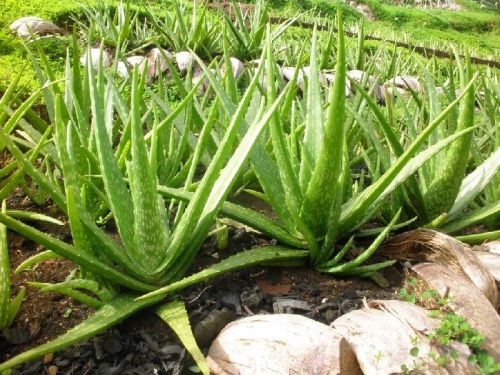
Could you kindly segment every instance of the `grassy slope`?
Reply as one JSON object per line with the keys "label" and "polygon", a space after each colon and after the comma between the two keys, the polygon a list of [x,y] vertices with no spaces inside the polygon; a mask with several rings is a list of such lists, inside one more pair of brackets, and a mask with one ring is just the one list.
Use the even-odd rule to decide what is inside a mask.
{"label": "grassy slope", "polygon": [[[392,5],[384,3],[380,0],[355,0],[359,3],[364,3],[370,6],[378,20],[367,22],[366,29],[370,33],[393,39],[408,40],[415,44],[429,46],[448,47],[445,42],[451,42],[455,44],[459,44],[472,50],[473,54],[484,57],[494,57],[499,58],[500,50],[500,16],[499,12],[484,10],[471,0],[460,0],[466,11],[455,11],[432,9],[424,9]],[[315,8],[327,17],[335,14],[336,1],[329,0],[272,0],[271,4],[277,13],[288,15]],[[356,11],[350,11],[345,18],[349,21],[356,18]],[[390,4],[390,0],[385,0]]]}
{"label": "grassy slope", "polygon": [[[20,40],[16,36],[9,33],[8,28],[11,22],[23,16],[33,15],[55,21],[62,18],[73,10],[77,9],[78,5],[77,1],[71,0],[31,0],[27,1],[11,0],[3,0],[4,4],[0,13],[0,92],[6,86],[13,77],[14,74],[18,72],[26,65],[27,59],[26,53]],[[57,39],[49,38],[42,42],[45,50],[53,60],[63,59],[65,54],[65,47],[66,43],[59,43]],[[26,67],[24,76],[21,82],[31,88],[36,87],[34,72],[30,67]]]}
{"label": "grassy slope", "polygon": [[432,9],[421,9],[384,4],[377,0],[359,0],[371,7],[378,21],[369,24],[369,30],[392,30],[398,33],[407,35],[415,43],[443,45],[443,41],[458,43],[472,49],[476,54],[490,56],[498,58],[500,51],[500,16],[498,12],[484,10],[471,6],[467,11],[455,11]]}

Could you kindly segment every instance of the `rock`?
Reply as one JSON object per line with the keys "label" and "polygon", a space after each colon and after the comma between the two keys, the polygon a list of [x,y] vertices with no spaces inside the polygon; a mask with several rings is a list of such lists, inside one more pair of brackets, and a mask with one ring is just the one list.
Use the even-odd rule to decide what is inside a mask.
{"label": "rock", "polygon": [[[245,69],[245,65],[238,59],[234,57],[230,57],[231,67],[233,74],[233,78],[237,79],[242,75]],[[221,69],[221,75],[224,76],[225,72],[225,66],[223,65]]]}
{"label": "rock", "polygon": [[[394,300],[370,301],[364,309],[355,310],[336,319],[330,326],[343,335],[353,349],[362,370],[365,374],[383,374],[402,373],[402,366],[406,366],[411,370],[418,366],[418,374],[441,374],[470,373],[474,366],[468,363],[467,359],[470,354],[468,347],[454,341],[447,347],[435,347],[427,338],[427,334],[439,326],[439,320],[430,318],[427,310],[406,302]],[[457,360],[441,367],[429,359],[429,354],[433,351],[439,353],[447,353],[451,349],[455,350],[459,355]],[[414,347],[418,347],[418,352],[414,353]]]}
{"label": "rock", "polygon": [[116,68],[116,73],[121,77],[125,79],[129,77],[130,74],[126,63],[122,61],[118,61]]}
{"label": "rock", "polygon": [[277,315],[257,315],[241,319],[226,326],[210,347],[207,359],[213,374],[242,375],[269,374],[278,375],[301,374],[329,375],[338,374],[362,374],[351,349],[346,340],[330,327],[303,316],[286,314]]}
{"label": "rock", "polygon": [[175,59],[179,70],[182,74],[186,74],[189,67],[192,63],[194,66],[195,60],[194,55],[192,52],[186,51],[182,51],[175,54]]}
{"label": "rock", "polygon": [[457,315],[461,315],[469,322],[471,326],[478,330],[485,338],[484,347],[495,360],[496,362],[500,362],[500,317],[490,302],[472,282],[466,278],[455,272],[448,266],[434,263],[424,263],[411,267],[419,279],[423,280],[430,288],[436,290],[441,297],[447,296],[451,297],[448,305]]}
{"label": "rock", "polygon": [[406,75],[404,76],[396,76],[384,83],[384,87],[387,89],[391,88],[397,88],[399,93],[405,96],[410,96],[409,88],[418,93],[423,92],[423,87],[418,78],[416,77]]}
{"label": "rock", "polygon": [[[198,88],[198,95],[203,96],[207,91],[210,85],[208,78],[204,78],[204,73],[202,69],[198,67],[194,69],[192,77],[192,86],[196,85],[199,81],[203,79],[203,80]],[[215,73],[214,69],[210,69],[210,72]]]}
{"label": "rock", "polygon": [[145,56],[136,55],[134,56],[128,57],[126,60],[127,64],[131,67],[132,71],[137,64],[138,67],[138,72],[142,74],[144,70],[148,65],[148,60]]}
{"label": "rock", "polygon": [[168,65],[165,59],[173,59],[173,55],[168,51],[158,48],[154,48],[147,54],[148,62],[148,78],[151,82],[155,78],[159,76],[159,74],[164,72],[168,70]]}
{"label": "rock", "polygon": [[350,1],[349,4],[352,8],[356,9],[365,19],[370,20],[372,21],[376,19],[371,9],[368,5],[364,4],[357,3],[353,1]]}
{"label": "rock", "polygon": [[61,29],[57,26],[51,22],[42,19],[38,17],[30,16],[26,17],[23,17],[15,21],[9,25],[9,30],[16,33],[19,37],[26,38],[31,38],[32,34],[40,36],[56,34],[61,33]]}
{"label": "rock", "polygon": [[106,336],[103,341],[104,350],[108,353],[111,354],[116,354],[122,351],[122,346],[118,337],[110,336]]}
{"label": "rock", "polygon": [[291,313],[294,311],[292,310],[311,311],[311,306],[307,302],[299,300],[289,299],[277,299],[277,301],[273,303],[273,309],[275,314],[287,313]]}
{"label": "rock", "polygon": [[[369,75],[365,72],[360,70],[351,70],[346,73],[348,79],[357,83],[364,86],[364,90],[368,90],[372,89],[372,94],[376,99],[380,103],[385,103],[385,99],[383,90],[376,77]],[[355,89],[352,89],[352,92],[355,93]]]}
{"label": "rock", "polygon": [[29,339],[30,338],[29,334],[27,330],[23,328],[19,328],[15,327],[16,328],[5,328],[2,330],[2,334],[9,344],[18,345],[26,343]]}
{"label": "rock", "polygon": [[[296,79],[297,86],[300,90],[304,90],[305,86],[305,79],[310,80],[311,68],[307,66],[301,68],[297,74],[297,81]],[[297,68],[295,67],[281,67],[282,78],[287,82],[292,80],[294,76],[295,72]],[[325,73],[320,72],[319,75],[320,85],[326,86],[328,82],[324,74]]]}
{"label": "rock", "polygon": [[[88,55],[90,52],[90,60],[94,69],[97,69],[100,63],[101,59],[101,48],[91,48],[85,52],[80,58],[80,62],[83,66],[87,66]],[[104,49],[102,52],[102,64],[105,69],[110,66],[112,61],[112,57],[108,51]]]}
{"label": "rock", "polygon": [[234,319],[234,313],[230,310],[226,308],[222,308],[220,311],[216,309],[212,311],[194,327],[193,332],[195,338],[197,342],[200,347],[207,347],[212,341],[226,325]]}
{"label": "rock", "polygon": [[[326,73],[324,74],[326,81],[329,83],[327,84],[333,85],[335,80],[335,74],[333,73]],[[345,92],[345,96],[348,97],[352,95],[351,84],[350,80],[348,79],[346,79]]]}
{"label": "rock", "polygon": [[241,303],[246,306],[250,308],[254,308],[258,306],[263,300],[264,298],[263,294],[259,288],[254,288],[253,290],[247,291],[243,291],[240,296]]}
{"label": "rock", "polygon": [[326,322],[330,323],[334,321],[339,315],[339,311],[335,309],[327,309],[326,311],[322,313],[322,317],[324,318]]}

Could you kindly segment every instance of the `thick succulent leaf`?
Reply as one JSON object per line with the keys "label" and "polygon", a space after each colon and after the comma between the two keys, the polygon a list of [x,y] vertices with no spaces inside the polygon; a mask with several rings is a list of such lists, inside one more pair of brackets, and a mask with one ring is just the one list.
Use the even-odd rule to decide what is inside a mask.
{"label": "thick succulent leaf", "polygon": [[[15,157],[17,161],[28,175],[46,192],[60,209],[66,210],[64,197],[59,190],[57,186],[52,183],[45,175],[35,168],[35,167],[6,133],[2,127],[0,127],[0,143],[6,146],[11,154]],[[17,109],[4,126],[5,128],[9,128],[11,124],[15,124],[22,117],[41,95],[41,91],[37,91],[18,108]]]}
{"label": "thick succulent leaf", "polygon": [[[250,84],[232,117],[229,125],[225,133],[218,150],[207,170],[186,210],[174,232],[167,251],[167,257],[158,270],[161,272],[169,267],[177,258],[181,256],[188,259],[194,255],[192,252],[197,250],[195,244],[187,240],[194,235],[203,238],[208,233],[209,227],[216,213],[213,206],[220,207],[225,196],[219,196],[213,201],[207,199],[215,193],[212,190],[216,181],[221,181],[219,175],[225,163],[229,158],[234,148],[234,143],[239,128],[243,120],[244,115],[257,85],[257,77],[255,77]],[[223,91],[218,82],[199,58],[198,62],[202,67],[207,77],[214,86]],[[261,122],[254,124],[258,135],[267,121]],[[222,104],[227,100],[225,104],[228,108],[233,107],[232,103],[228,97],[224,98],[220,98]],[[198,222],[203,212],[205,220],[202,227],[198,227]],[[179,249],[187,247],[192,251],[180,251]],[[237,155],[233,158],[241,158],[241,155]],[[179,271],[182,271],[183,266],[181,266]],[[214,191],[219,192],[220,188]],[[209,212],[207,207],[211,207]],[[248,145],[240,146],[247,147]],[[254,138],[252,144],[255,142]]]}
{"label": "thick succulent leaf", "polygon": [[[195,253],[202,244],[215,218],[235,181],[249,157],[249,153],[265,126],[273,115],[287,93],[285,89],[262,118],[256,123],[252,125],[243,139],[218,177],[211,190],[198,223],[190,239],[190,253],[186,252],[182,256],[180,269],[183,275],[191,263]],[[239,110],[235,114],[238,119]]]}
{"label": "thick succulent leaf", "polygon": [[90,82],[91,104],[93,119],[92,123],[95,134],[95,138],[99,157],[102,176],[108,198],[120,236],[126,248],[131,250],[134,246],[133,234],[134,222],[132,199],[123,178],[123,176],[117,163],[105,123],[104,107],[104,93],[98,87],[91,62],[87,62],[89,78]]}
{"label": "thick succulent leaf", "polygon": [[[421,152],[416,156],[408,161],[390,181],[386,181],[388,172],[385,173],[376,183],[372,185],[352,200],[346,203],[343,207],[340,223],[341,233],[345,231],[351,231],[357,228],[368,220],[376,209],[384,200],[387,196],[416,171],[429,159],[458,138],[474,130],[474,128],[470,128],[454,134]],[[354,204],[362,201],[364,197],[372,195],[379,187],[379,181],[387,187],[382,192],[378,194],[373,203],[365,209],[362,217],[359,217],[357,222],[353,227],[347,226],[349,222],[349,216]]]}
{"label": "thick succulent leaf", "polygon": [[438,229],[446,233],[454,233],[458,231],[467,227],[478,224],[483,223],[489,218],[499,214],[500,212],[500,202],[493,202],[482,207],[468,212],[460,216],[455,220],[448,222],[443,226]]}
{"label": "thick succulent leaf", "polygon": [[322,95],[320,84],[320,76],[318,60],[317,37],[317,30],[315,29],[313,33],[311,48],[310,63],[310,75],[308,83],[306,124],[303,141],[303,145],[300,172],[300,183],[302,191],[306,191],[314,169],[319,158],[321,146],[323,141],[324,127]]}
{"label": "thick succulent leaf", "polygon": [[[314,168],[309,181],[302,206],[302,216],[304,220],[317,236],[325,235],[329,225],[337,226],[337,222],[340,214],[342,193],[338,190],[343,188],[341,181],[344,144],[345,96],[346,73],[345,48],[341,17],[339,17],[338,27],[339,27],[335,82],[331,90],[328,114],[324,129],[324,134],[321,134],[319,150]],[[315,259],[317,254],[312,254]],[[335,219],[331,220],[333,214]]]}
{"label": "thick succulent leaf", "polygon": [[251,249],[229,257],[222,261],[197,273],[175,282],[169,285],[142,296],[138,299],[146,299],[153,296],[164,296],[168,294],[185,288],[191,285],[205,281],[228,272],[256,265],[285,263],[289,261],[299,261],[306,262],[309,256],[309,252],[304,250],[296,250],[284,247],[274,246],[268,246],[259,248]]}
{"label": "thick succulent leaf", "polygon": [[141,270],[155,270],[163,259],[167,243],[166,229],[163,225],[157,199],[156,182],[151,173],[140,115],[140,108],[142,97],[142,89],[144,81],[139,82],[139,73],[136,65],[134,72],[132,85],[131,126],[131,153],[132,157],[130,167],[133,176],[130,186],[132,196],[134,215],[134,244],[132,248],[126,247],[128,254],[132,261],[141,266]]}
{"label": "thick succulent leaf", "polygon": [[[265,215],[251,209],[226,201],[222,205],[220,212],[223,215],[229,218],[256,229],[269,236],[278,240],[287,245],[298,248],[304,248],[305,246],[304,242],[292,235],[279,224]],[[193,193],[188,192],[178,189],[171,188],[164,186],[158,186],[158,192],[168,197],[186,201],[186,202],[192,199]]]}
{"label": "thick succulent leaf", "polygon": [[33,241],[44,246],[59,255],[74,262],[79,265],[111,281],[135,290],[151,290],[156,287],[142,282],[112,267],[107,265],[101,260],[84,251],[48,235],[36,229],[14,219],[5,214],[0,213],[0,222],[16,232]]}
{"label": "thick succulent leaf", "polygon": [[16,273],[20,273],[37,264],[38,262],[46,260],[51,259],[59,258],[60,256],[50,250],[46,250],[36,254],[30,257],[21,263],[14,271]]}
{"label": "thick succulent leaf", "polygon": [[194,338],[189,319],[184,303],[181,301],[173,301],[158,307],[155,311],[158,316],[167,323],[179,338],[184,346],[195,361],[201,371],[205,375],[210,375],[210,370],[208,364],[203,354],[200,350]]}
{"label": "thick succulent leaf", "polygon": [[5,211],[10,217],[21,219],[33,221],[39,221],[57,225],[61,226],[65,224],[61,221],[52,217],[36,212],[17,210],[9,210],[9,209]]}
{"label": "thick succulent leaf", "polygon": [[458,194],[454,204],[448,214],[449,221],[459,216],[469,203],[479,194],[498,172],[500,168],[500,148],[497,148],[489,157],[463,180]]}
{"label": "thick succulent leaf", "polygon": [[53,353],[101,333],[136,312],[160,301],[162,297],[151,297],[138,300],[132,295],[121,295],[106,304],[88,318],[78,325],[59,337],[37,347],[24,352],[8,360],[0,365],[0,372],[10,369],[22,363],[39,358],[48,353]]}
{"label": "thick succulent leaf", "polygon": [[[411,159],[418,151],[425,141],[432,133],[445,119],[450,112],[469,91],[473,86],[475,78],[473,78],[459,97],[451,103],[448,106],[440,115],[425,128],[408,148],[395,162],[387,172],[378,180],[356,197],[344,205],[342,211],[340,221],[340,232],[346,233],[358,227],[370,217],[366,212],[373,210],[375,203],[380,201],[380,198],[389,185],[397,187],[401,181],[396,186],[393,182],[396,177],[401,171],[411,169],[406,166]],[[460,136],[468,132],[460,132]],[[448,140],[451,138],[456,139],[451,136]]]}
{"label": "thick succulent leaf", "polygon": [[[6,226],[0,223],[0,328],[4,328],[7,327],[7,322],[9,317],[10,295],[11,292],[10,287],[11,280],[10,279],[10,266],[8,252],[8,246],[7,239]],[[6,205],[5,200],[2,205],[2,211],[5,212],[5,207]]]}

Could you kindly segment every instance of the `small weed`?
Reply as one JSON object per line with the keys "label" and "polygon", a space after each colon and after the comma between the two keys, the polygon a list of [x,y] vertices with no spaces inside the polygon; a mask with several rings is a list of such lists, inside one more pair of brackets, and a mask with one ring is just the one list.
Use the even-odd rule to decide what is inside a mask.
{"label": "small weed", "polygon": [[[424,304],[431,304],[439,308],[430,310],[429,316],[433,318],[437,318],[441,319],[441,324],[432,332],[427,335],[430,342],[442,346],[446,346],[455,341],[467,345],[471,352],[468,361],[477,364],[480,374],[492,374],[500,371],[500,363],[497,363],[482,346],[484,342],[484,337],[475,329],[470,324],[464,317],[451,312],[449,305],[451,298],[446,292],[444,298],[435,289],[429,289],[422,292],[418,298],[411,291],[411,289],[417,285],[417,280],[411,277],[407,282],[410,291],[406,288],[401,288],[399,295],[402,299],[411,303]],[[434,362],[439,366],[445,366],[448,362],[458,359],[458,354],[456,350],[451,350],[443,355],[436,352],[429,352],[428,359]],[[413,346],[410,350],[410,355],[417,358],[419,354],[418,341],[418,337],[414,337],[411,342]],[[423,363],[419,364],[415,363],[416,367],[411,368],[407,365],[402,365],[401,369],[405,374],[410,373],[425,364],[426,360],[422,359]]]}

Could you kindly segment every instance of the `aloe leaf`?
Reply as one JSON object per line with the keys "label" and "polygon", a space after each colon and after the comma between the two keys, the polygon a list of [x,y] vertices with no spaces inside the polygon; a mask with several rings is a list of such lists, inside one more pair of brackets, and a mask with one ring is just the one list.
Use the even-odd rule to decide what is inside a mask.
{"label": "aloe leaf", "polygon": [[[385,198],[418,169],[429,159],[458,138],[473,131],[476,128],[469,128],[448,137],[423,151],[406,163],[404,167],[389,183],[385,190],[379,194],[372,205],[368,207],[364,214],[364,219],[360,220],[356,228],[367,221],[371,216],[376,208],[383,202]],[[377,181],[375,184],[368,188],[356,198],[356,200],[366,192],[376,188]],[[353,201],[346,203],[347,210],[349,210],[349,206]],[[341,220],[341,227],[342,229],[344,224]],[[381,180],[385,178],[386,174],[385,173]]]}
{"label": "aloe leaf", "polygon": [[460,215],[465,207],[481,192],[497,173],[500,167],[500,148],[497,148],[487,159],[465,178],[462,182],[454,204],[448,213],[448,219],[452,220]]}
{"label": "aloe leaf", "polygon": [[[459,217],[455,220],[448,222],[443,226],[438,229],[446,233],[455,233],[460,230],[470,226],[486,222],[487,219],[496,215],[500,213],[500,202],[493,202],[482,207],[471,211],[466,213]],[[448,215],[445,216],[449,219]]]}
{"label": "aloe leaf", "polygon": [[[292,160],[285,136],[284,128],[280,122],[278,112],[270,117],[269,123],[274,156],[276,160],[277,167],[285,195],[285,202],[289,212],[283,217],[290,216],[298,230],[304,237],[308,244],[312,254],[317,254],[319,250],[317,242],[313,232],[300,215],[300,206],[303,200],[303,195],[300,188],[299,179],[292,164]],[[268,84],[267,97],[268,105],[276,102],[276,85],[275,83],[277,70],[275,61],[273,57],[272,46],[270,40],[270,27],[268,24],[266,50],[266,71]],[[298,73],[297,70],[292,81],[295,82]],[[275,184],[279,181],[274,176]],[[289,89],[291,85],[287,85],[285,89]],[[289,94],[294,94],[291,90]]]}
{"label": "aloe leaf", "polygon": [[[456,142],[452,144],[446,154],[444,161],[437,171],[424,196],[424,201],[429,217],[429,221],[442,214],[447,213],[453,206],[460,188],[460,185],[465,176],[473,134],[470,133]],[[466,94],[460,105],[457,129],[459,131],[472,127],[474,124],[474,89],[469,89]],[[468,53],[466,58],[467,70],[467,77],[469,80],[472,76],[472,69]],[[466,83],[462,81],[462,89]]]}
{"label": "aloe leaf", "polygon": [[[6,226],[0,223],[0,328],[6,328],[9,316],[10,296],[11,292],[10,288],[11,284],[10,275],[10,267],[8,250],[7,235]],[[6,204],[5,200],[2,203],[2,212],[5,212]]]}
{"label": "aloe leaf", "polygon": [[[221,214],[229,218],[256,229],[263,233],[272,237],[289,246],[297,248],[304,248],[305,244],[287,231],[278,223],[264,215],[255,211],[227,201],[224,201],[220,210]],[[158,186],[158,192],[170,198],[178,199],[187,202],[192,199],[193,193],[187,192],[182,190],[171,188],[164,186]]]}
{"label": "aloe leaf", "polygon": [[208,364],[203,354],[200,350],[193,335],[188,315],[184,303],[180,301],[173,301],[159,306],[155,311],[158,316],[167,323],[179,338],[184,346],[189,352],[204,375],[210,375],[210,370]]}
{"label": "aloe leaf", "polygon": [[[351,83],[365,100],[377,119],[379,124],[387,139],[392,150],[397,157],[401,156],[404,151],[403,147],[399,141],[396,133],[384,116],[382,112],[374,101],[361,85],[354,81],[351,81]],[[410,176],[408,182],[406,182],[404,186],[408,193],[409,198],[411,201],[411,205],[416,208],[418,214],[424,222],[427,221],[427,214],[422,194],[419,188],[419,185],[415,177]]]}
{"label": "aloe leaf", "polygon": [[320,75],[318,63],[317,36],[317,31],[315,26],[312,38],[310,61],[310,78],[308,82],[307,103],[306,125],[304,134],[300,172],[300,183],[302,191],[305,192],[306,190],[319,157],[323,139],[325,125],[323,123],[323,118],[322,99],[320,83]]}
{"label": "aloe leaf", "polygon": [[25,287],[21,287],[19,293],[11,300],[9,308],[8,313],[6,324],[6,327],[9,327],[13,322],[18,312],[25,297],[26,292],[26,288]]}
{"label": "aloe leaf", "polygon": [[[340,214],[341,202],[337,201],[343,197],[339,190],[343,188],[341,181],[344,144],[345,96],[346,69],[344,36],[342,29],[342,21],[339,12],[338,19],[338,38],[337,61],[334,86],[331,91],[328,115],[321,141],[321,147],[318,158],[305,194],[302,206],[302,217],[317,236],[325,235],[329,224],[336,225]],[[313,261],[321,254],[312,254]]]}
{"label": "aloe leaf", "polygon": [[103,306],[103,303],[95,298],[90,296],[87,294],[64,285],[66,283],[60,283],[56,284],[37,282],[28,282],[28,285],[39,288],[41,292],[52,292],[67,296],[73,299],[91,307],[97,309]]}
{"label": "aloe leaf", "polygon": [[[0,127],[0,143],[6,146],[11,154],[15,157],[22,167],[38,185],[48,193],[56,205],[63,210],[65,210],[65,201],[64,197],[54,184],[51,183],[48,178],[34,167],[34,166],[14,143],[6,133],[3,127]],[[4,127],[8,128],[17,122],[35,102],[39,97],[41,93],[40,90],[36,92],[20,106],[8,120]]]}
{"label": "aloe leaf", "polygon": [[14,271],[16,274],[22,272],[26,270],[32,266],[40,262],[45,260],[59,258],[59,255],[58,255],[50,250],[46,250],[46,251],[41,252],[34,255],[30,257],[21,263]]}
{"label": "aloe leaf", "polygon": [[371,275],[372,273],[391,266],[397,262],[395,259],[387,261],[366,265],[356,267],[343,271],[335,272],[336,275],[341,276],[346,276],[353,275],[366,277]]}
{"label": "aloe leaf", "polygon": [[[190,244],[190,251],[182,254],[180,270],[183,275],[191,263],[195,253],[201,245],[206,236],[215,217],[227,196],[232,186],[247,160],[251,150],[263,129],[270,119],[287,94],[285,89],[262,118],[257,123],[252,125],[224,168],[219,175],[211,190],[197,225],[191,236]],[[236,115],[239,115],[237,110]],[[200,185],[199,189],[203,188]]]}
{"label": "aloe leaf", "polygon": [[120,236],[124,244],[127,249],[133,249],[135,245],[133,233],[134,224],[133,207],[132,199],[125,183],[123,180],[123,176],[117,164],[105,124],[105,119],[103,106],[104,100],[102,91],[98,87],[91,61],[87,61],[88,72],[90,84],[90,88],[91,106],[93,118],[92,123],[95,130],[95,137],[103,180],[108,198]]}
{"label": "aloe leaf", "polygon": [[191,285],[211,279],[224,273],[256,265],[271,263],[277,263],[295,260],[306,262],[309,256],[309,252],[305,250],[296,250],[284,247],[274,246],[266,246],[268,247],[257,248],[245,251],[229,257],[216,264],[201,271],[171,284],[165,287],[157,289],[138,298],[139,300],[149,298],[155,296],[165,296],[170,293],[183,289]]}
{"label": "aloe leaf", "polygon": [[395,224],[399,219],[401,212],[401,208],[396,214],[391,221],[384,230],[377,237],[368,248],[359,255],[354,259],[350,261],[331,267],[327,264],[326,268],[320,268],[321,272],[334,273],[342,273],[353,269],[360,266],[368,260],[372,256],[382,243],[390,232]]}
{"label": "aloe leaf", "polygon": [[[462,94],[454,101],[432,122],[425,128],[408,148],[383,175],[383,176],[360,194],[352,200],[348,202],[343,206],[340,220],[340,233],[346,233],[358,227],[367,219],[366,211],[373,208],[374,203],[378,201],[384,191],[393,181],[396,177],[406,166],[409,161],[417,152],[425,141],[450,112],[467,93],[472,89],[476,76],[469,83]],[[469,131],[463,131],[458,134],[461,136]],[[447,140],[456,138],[452,136],[447,138]],[[391,184],[395,188],[397,185]]]}
{"label": "aloe leaf", "polygon": [[500,230],[495,230],[497,231],[486,232],[477,234],[473,234],[460,236],[456,236],[455,238],[460,241],[463,242],[470,244],[480,244],[484,242],[489,241],[500,240]]}
{"label": "aloe leaf", "polygon": [[[208,201],[212,189],[219,176],[221,170],[224,164],[233,150],[233,144],[237,135],[238,130],[257,84],[257,77],[255,77],[250,84],[232,117],[220,146],[212,160],[202,180],[177,227],[172,236],[167,252],[167,256],[164,263],[159,267],[159,271],[169,268],[170,264],[181,255],[189,258],[193,256],[192,252],[187,252],[182,253],[179,249],[185,247],[187,239],[194,233],[201,236],[205,236],[208,231],[208,228],[198,228],[198,222],[203,211],[207,212],[206,208],[207,204],[219,206],[224,196],[218,198],[212,202]],[[222,91],[215,79],[201,60],[197,58],[209,80]],[[259,122],[255,127],[258,135],[268,120],[268,117],[265,122]],[[221,104],[227,99],[227,107],[232,109],[232,102],[227,98],[221,98]],[[209,216],[205,215],[206,220],[212,220],[216,212],[211,210],[212,219]],[[211,224],[208,222],[204,222],[204,227]],[[207,232],[203,234],[204,229]],[[252,144],[256,141],[253,139]],[[278,106],[276,105],[273,110]]]}
{"label": "aloe leaf", "polygon": [[132,159],[130,168],[134,177],[131,181],[130,187],[132,196],[134,215],[134,247],[126,247],[129,257],[144,270],[155,269],[162,261],[167,244],[166,228],[163,227],[157,199],[156,182],[151,175],[145,141],[140,116],[140,102],[142,98],[142,92],[141,88],[144,84],[144,76],[140,83],[137,65],[134,70],[132,86],[131,125],[132,132],[131,137],[131,149]]}
{"label": "aloe leaf", "polygon": [[94,336],[102,332],[123,320],[136,312],[160,301],[162,297],[154,297],[137,300],[131,295],[122,295],[110,301],[84,321],[57,338],[30,350],[24,352],[8,360],[0,365],[0,372],[10,369],[22,363],[39,358],[48,353],[53,353]]}
{"label": "aloe leaf", "polygon": [[39,213],[35,212],[16,210],[6,210],[6,213],[10,216],[14,218],[16,218],[35,221],[40,221],[49,223],[61,226],[65,224],[61,221],[52,217]]}
{"label": "aloe leaf", "polygon": [[44,246],[59,255],[74,262],[79,265],[105,278],[131,289],[140,290],[153,290],[154,286],[147,284],[119,271],[112,267],[107,265],[101,260],[87,253],[81,249],[76,248],[64,242],[50,236],[36,229],[14,219],[5,214],[0,213],[0,222],[9,228],[29,239]]}

